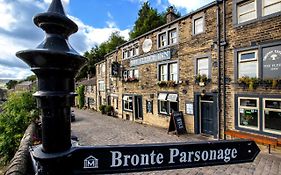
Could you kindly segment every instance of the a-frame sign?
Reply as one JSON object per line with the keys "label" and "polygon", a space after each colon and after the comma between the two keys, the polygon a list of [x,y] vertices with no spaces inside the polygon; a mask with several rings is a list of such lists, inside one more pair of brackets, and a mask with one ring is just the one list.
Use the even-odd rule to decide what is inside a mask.
{"label": "a-frame sign", "polygon": [[176,111],[171,114],[169,125],[168,132],[168,133],[174,131],[176,131],[177,136],[178,135],[185,134],[187,133],[186,130],[183,114],[181,111],[177,112]]}

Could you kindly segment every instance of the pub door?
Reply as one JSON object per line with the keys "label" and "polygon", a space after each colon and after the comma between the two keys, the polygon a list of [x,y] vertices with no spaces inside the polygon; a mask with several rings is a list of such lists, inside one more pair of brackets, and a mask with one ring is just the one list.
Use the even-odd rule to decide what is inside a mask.
{"label": "pub door", "polygon": [[214,133],[214,125],[215,121],[214,117],[214,110],[215,108],[212,96],[204,96],[206,97],[201,97],[200,104],[200,110],[201,128],[201,133],[211,135],[215,134]]}
{"label": "pub door", "polygon": [[134,105],[134,110],[135,120],[143,120],[143,115],[142,100],[142,96],[135,96],[134,99],[134,103],[135,107]]}

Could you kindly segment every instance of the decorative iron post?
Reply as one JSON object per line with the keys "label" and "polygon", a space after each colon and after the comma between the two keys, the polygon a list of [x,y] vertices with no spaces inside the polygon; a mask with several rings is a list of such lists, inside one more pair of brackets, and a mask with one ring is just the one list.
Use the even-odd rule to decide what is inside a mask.
{"label": "decorative iron post", "polygon": [[[62,5],[61,0],[53,0],[47,12],[36,15],[33,20],[36,25],[45,31],[46,35],[45,39],[35,50],[26,50],[17,52],[16,55],[30,66],[32,71],[38,76],[38,90],[34,95],[37,99],[37,106],[40,108],[42,117],[42,147],[35,151],[36,157],[43,160],[53,158],[63,157],[61,153],[66,152],[71,148],[70,109],[74,102],[75,93],[74,92],[74,77],[80,68],[85,62],[85,58],[81,56],[72,48],[68,42],[68,37],[72,34],[77,32],[78,28],[76,24],[66,16]],[[58,174],[53,172],[48,168],[55,168],[48,164],[48,167],[43,167],[45,174]],[[56,166],[57,161],[54,165]]]}

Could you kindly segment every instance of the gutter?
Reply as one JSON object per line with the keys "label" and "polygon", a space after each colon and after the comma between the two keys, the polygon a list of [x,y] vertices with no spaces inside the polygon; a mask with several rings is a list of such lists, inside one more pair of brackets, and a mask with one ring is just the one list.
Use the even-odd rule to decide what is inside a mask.
{"label": "gutter", "polygon": [[221,108],[220,110],[221,104],[221,72],[220,53],[221,49],[220,51],[221,44],[220,39],[221,41],[220,32],[221,32],[220,25],[220,4],[221,0],[217,0],[217,52],[218,70],[218,91],[217,102],[217,106],[218,114],[217,112],[218,124],[218,140],[220,140],[221,130],[220,132],[221,126],[220,127],[221,119],[220,117],[221,115]]}

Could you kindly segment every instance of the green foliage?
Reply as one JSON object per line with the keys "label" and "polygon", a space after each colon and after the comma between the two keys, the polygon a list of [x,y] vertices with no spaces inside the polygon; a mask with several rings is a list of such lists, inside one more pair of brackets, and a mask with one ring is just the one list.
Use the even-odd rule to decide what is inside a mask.
{"label": "green foliage", "polygon": [[103,114],[105,114],[106,110],[105,112],[106,105],[101,105],[100,104],[99,109],[102,113]]}
{"label": "green foliage", "polygon": [[159,14],[156,9],[154,9],[150,6],[149,2],[144,2],[142,5],[142,6],[138,13],[138,18],[135,22],[133,29],[130,33],[130,39],[133,39],[143,34],[160,26],[164,24],[165,24],[165,13]]}
{"label": "green foliage", "polygon": [[79,109],[82,109],[84,107],[85,103],[85,96],[84,92],[85,90],[85,86],[83,85],[79,85],[81,86],[77,87],[77,91],[78,97],[77,96],[78,100],[78,105]]}
{"label": "green foliage", "polygon": [[106,105],[105,108],[105,112],[107,113],[111,113],[113,111],[113,107],[110,105]]}
{"label": "green foliage", "polygon": [[6,83],[6,87],[9,89],[12,89],[17,85],[18,81],[14,80],[10,80]]}
{"label": "green foliage", "polygon": [[36,101],[30,92],[16,92],[10,94],[7,101],[2,106],[3,111],[0,115],[0,155],[2,163],[6,163],[12,158],[16,151],[20,143],[20,141],[26,129],[31,122],[38,118],[39,114],[38,110],[36,108]]}
{"label": "green foliage", "polygon": [[25,80],[25,81],[29,81],[33,82],[36,81],[37,77],[36,75],[32,75],[28,76]]}
{"label": "green foliage", "polygon": [[111,52],[116,49],[116,47],[126,42],[127,41],[123,38],[125,37],[120,36],[120,33],[116,31],[117,32],[113,32],[107,41],[102,43],[98,46],[94,46],[91,50],[84,53],[84,55],[87,59],[88,63],[80,70],[76,77],[76,80],[79,80],[83,78],[87,77],[87,74],[96,75],[95,64],[103,60],[105,55]]}

